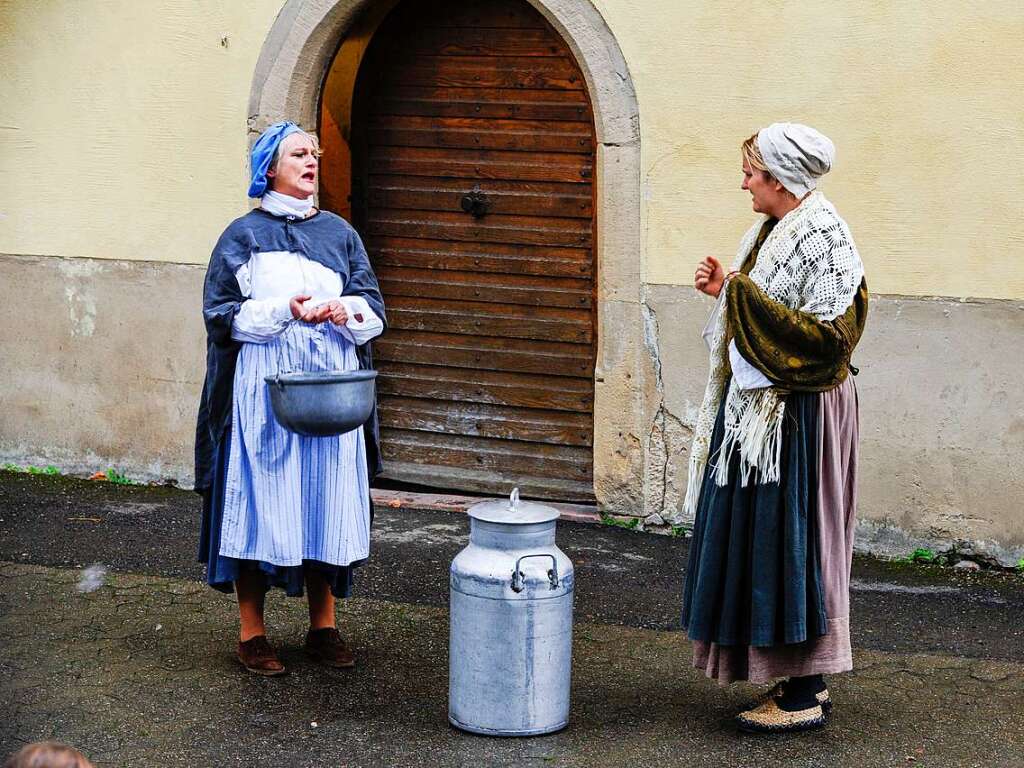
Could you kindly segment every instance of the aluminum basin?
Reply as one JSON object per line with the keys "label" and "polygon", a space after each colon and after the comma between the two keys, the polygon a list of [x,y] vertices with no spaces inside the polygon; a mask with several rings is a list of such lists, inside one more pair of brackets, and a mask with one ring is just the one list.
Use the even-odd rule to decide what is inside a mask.
{"label": "aluminum basin", "polygon": [[370,417],[375,401],[375,370],[354,370],[350,371],[299,372],[279,374],[264,378],[269,387],[272,407],[275,417],[284,428],[301,435],[319,437],[343,434],[363,425]]}

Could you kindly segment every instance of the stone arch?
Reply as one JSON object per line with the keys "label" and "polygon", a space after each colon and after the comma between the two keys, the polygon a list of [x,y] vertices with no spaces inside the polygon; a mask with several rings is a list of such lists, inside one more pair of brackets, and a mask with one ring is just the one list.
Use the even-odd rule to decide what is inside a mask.
{"label": "stone arch", "polygon": [[[586,79],[594,114],[597,141],[598,345],[595,381],[594,479],[598,504],[610,511],[646,512],[645,473],[647,436],[652,424],[651,408],[656,399],[656,370],[646,345],[641,262],[640,140],[638,103],[627,66],[616,39],[592,3],[578,0],[528,0],[566,41]],[[254,74],[250,96],[248,129],[251,137],[270,124],[287,116],[309,131],[316,131],[321,88],[338,46],[362,10],[377,0],[287,0],[263,44]]]}

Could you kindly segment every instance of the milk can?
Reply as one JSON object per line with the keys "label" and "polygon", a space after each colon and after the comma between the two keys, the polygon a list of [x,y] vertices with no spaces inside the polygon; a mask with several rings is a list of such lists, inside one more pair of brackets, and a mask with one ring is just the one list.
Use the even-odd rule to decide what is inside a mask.
{"label": "milk can", "polygon": [[450,640],[449,721],[462,730],[496,736],[522,736],[549,733],[565,727],[568,722],[571,666],[574,575],[571,560],[554,544],[558,511],[549,506],[520,500],[516,489],[509,500],[480,502],[467,510],[471,520],[470,543],[453,560],[450,572]]}

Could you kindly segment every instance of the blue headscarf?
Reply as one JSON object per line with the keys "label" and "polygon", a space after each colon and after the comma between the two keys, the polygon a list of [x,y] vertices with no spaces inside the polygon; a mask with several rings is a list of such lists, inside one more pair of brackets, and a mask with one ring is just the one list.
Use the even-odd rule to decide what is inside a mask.
{"label": "blue headscarf", "polygon": [[270,126],[262,133],[253,146],[251,153],[251,181],[247,196],[254,198],[262,197],[268,187],[267,172],[274,155],[281,142],[291,134],[302,130],[293,122],[285,121],[276,123]]}

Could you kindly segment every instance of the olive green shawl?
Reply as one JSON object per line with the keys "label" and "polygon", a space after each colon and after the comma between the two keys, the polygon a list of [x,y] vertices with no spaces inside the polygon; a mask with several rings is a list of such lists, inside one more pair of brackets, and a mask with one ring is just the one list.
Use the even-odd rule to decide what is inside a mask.
{"label": "olive green shawl", "polygon": [[768,297],[748,276],[755,263],[761,245],[777,221],[769,219],[762,227],[755,245],[740,271],[726,285],[726,305],[727,339],[735,342],[742,357],[760,371],[780,390],[798,392],[821,392],[835,388],[845,380],[850,369],[851,356],[863,332],[868,312],[868,292],[865,278],[861,283],[852,303],[843,315],[831,321],[823,321],[811,314],[790,308]]}

